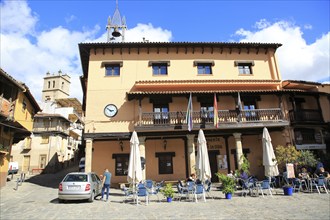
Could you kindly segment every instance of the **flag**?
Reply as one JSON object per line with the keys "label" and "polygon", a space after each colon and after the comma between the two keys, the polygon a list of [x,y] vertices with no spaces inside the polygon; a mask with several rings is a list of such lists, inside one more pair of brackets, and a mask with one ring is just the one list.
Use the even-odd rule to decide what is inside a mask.
{"label": "flag", "polygon": [[241,113],[243,109],[240,96],[240,94],[238,91],[238,96],[237,107],[236,111],[237,109],[237,120],[239,123],[242,119]]}
{"label": "flag", "polygon": [[214,112],[213,114],[214,118],[214,125],[217,129],[218,127],[218,114],[217,101],[216,94],[214,94],[214,104],[213,108]]}
{"label": "flag", "polygon": [[192,114],[193,112],[192,99],[192,95],[190,92],[190,96],[189,98],[187,110],[186,115],[186,120],[188,127],[188,131],[191,131],[193,126]]}
{"label": "flag", "polygon": [[242,105],[239,91],[238,94],[238,104],[237,102],[238,108],[241,112],[242,110]]}

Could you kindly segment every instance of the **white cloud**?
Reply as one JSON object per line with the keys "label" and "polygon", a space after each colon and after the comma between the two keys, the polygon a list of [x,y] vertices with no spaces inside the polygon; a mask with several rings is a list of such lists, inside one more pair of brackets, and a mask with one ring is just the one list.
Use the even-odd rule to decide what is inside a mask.
{"label": "white cloud", "polygon": [[329,64],[330,60],[329,53],[330,32],[317,39],[311,44],[307,44],[304,38],[300,27],[286,21],[279,21],[273,24],[263,19],[256,23],[257,31],[252,31],[241,29],[235,33],[240,37],[241,37],[240,42],[253,42],[276,43],[284,44],[277,51],[277,56],[282,77],[282,79],[300,80],[320,82],[329,81],[330,74],[329,71],[330,67]]}
{"label": "white cloud", "polygon": [[12,34],[14,33],[24,35],[33,33],[35,24],[38,20],[37,16],[31,12],[31,10],[28,6],[26,1],[3,1],[0,3],[1,11],[1,33],[7,33]]}
{"label": "white cloud", "polygon": [[[98,25],[90,29],[82,27],[82,31],[72,31],[60,26],[37,33],[34,31],[38,22],[38,18],[29,7],[26,1],[5,1],[0,3],[1,17],[1,40],[0,44],[1,48],[0,54],[1,56],[1,68],[17,80],[25,83],[30,89],[37,101],[41,101],[41,96],[43,83],[43,79],[48,71],[51,73],[56,73],[60,70],[71,77],[70,96],[82,100],[82,90],[79,78],[82,74],[81,65],[79,54],[78,43],[83,42],[105,42],[108,34],[104,33],[99,37],[95,37],[101,33]],[[171,37],[171,32],[160,28],[155,28],[150,24],[139,24],[138,26],[126,31],[126,42],[131,41],[131,42],[142,41],[142,37],[146,37],[150,41],[170,41]],[[69,20],[75,19],[73,14]]]}

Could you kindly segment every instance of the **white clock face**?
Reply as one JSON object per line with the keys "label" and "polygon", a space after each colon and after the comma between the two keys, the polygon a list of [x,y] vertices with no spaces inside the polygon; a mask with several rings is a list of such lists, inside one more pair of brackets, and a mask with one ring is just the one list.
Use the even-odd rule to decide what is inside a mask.
{"label": "white clock face", "polygon": [[113,117],[117,114],[118,110],[116,106],[113,104],[108,104],[104,109],[104,114],[108,117]]}

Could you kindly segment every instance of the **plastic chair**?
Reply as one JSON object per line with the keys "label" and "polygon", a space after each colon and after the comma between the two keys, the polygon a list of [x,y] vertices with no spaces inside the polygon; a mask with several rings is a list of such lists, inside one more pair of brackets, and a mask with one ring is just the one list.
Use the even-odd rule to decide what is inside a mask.
{"label": "plastic chair", "polygon": [[311,192],[313,188],[313,185],[317,190],[320,195],[320,189],[324,189],[324,190],[328,195],[328,192],[326,186],[326,179],[323,177],[318,177],[316,181],[314,181],[316,180],[312,181],[311,188]]}
{"label": "plastic chair", "polygon": [[149,188],[147,189],[152,190],[153,186],[153,181],[151,180],[145,180],[145,184],[146,188]]}
{"label": "plastic chair", "polygon": [[191,181],[188,181],[187,184],[187,188],[186,186],[188,193],[188,197],[190,197],[190,194],[193,195],[195,194],[195,183]]}
{"label": "plastic chair", "polygon": [[198,202],[198,198],[196,197],[201,196],[202,196],[205,203],[206,201],[205,196],[204,185],[202,184],[196,184],[196,186],[194,194],[195,198],[195,202]]}
{"label": "plastic chair", "polygon": [[180,202],[181,200],[181,198],[184,197],[187,199],[188,197],[188,192],[187,188],[182,187],[178,182],[177,184],[177,188],[179,199]]}
{"label": "plastic chair", "polygon": [[245,180],[243,180],[242,187],[242,192],[241,196],[246,196],[248,194],[252,195],[252,191],[256,181],[254,178],[251,177]]}
{"label": "plastic chair", "polygon": [[263,198],[264,196],[264,192],[262,191],[266,190],[268,191],[271,197],[272,197],[272,194],[270,185],[270,181],[268,180],[263,180],[261,183],[261,184],[258,189],[260,189],[262,193]]}
{"label": "plastic chair", "polygon": [[132,200],[133,198],[133,191],[131,189],[124,186],[122,189],[124,193],[125,199],[124,200],[125,204],[127,200],[131,198]]}
{"label": "plastic chair", "polygon": [[305,189],[308,189],[308,187],[305,179],[301,180],[301,179],[296,178],[294,179],[293,180],[293,187],[294,193],[297,189],[298,187],[298,194],[300,190],[301,192],[302,190],[304,185]]}
{"label": "plastic chair", "polygon": [[209,198],[210,196],[213,200],[214,198],[211,193],[212,183],[212,182],[208,180],[206,181],[205,182],[205,183],[207,186],[205,190],[205,191]]}
{"label": "plastic chair", "polygon": [[[145,197],[145,201],[147,206],[149,202],[148,200],[150,199],[147,197],[149,197],[147,188],[142,184],[143,185],[139,184],[138,187],[137,193],[137,197]],[[138,198],[137,200],[137,205],[138,203]]]}
{"label": "plastic chair", "polygon": [[145,185],[148,190],[149,200],[151,195],[156,195],[159,203],[160,201],[159,196],[158,194],[160,190],[161,186],[159,185],[155,187],[152,180],[146,180],[145,183]]}

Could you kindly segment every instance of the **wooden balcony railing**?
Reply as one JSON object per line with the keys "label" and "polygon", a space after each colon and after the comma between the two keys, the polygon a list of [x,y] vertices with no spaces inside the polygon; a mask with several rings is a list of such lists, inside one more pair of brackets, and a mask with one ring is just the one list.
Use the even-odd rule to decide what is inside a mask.
{"label": "wooden balcony railing", "polygon": [[68,135],[69,135],[69,130],[65,128],[57,126],[53,126],[51,127],[35,127],[33,128],[33,132],[59,132],[64,133]]}
{"label": "wooden balcony railing", "polygon": [[[273,109],[266,109],[244,110],[239,112],[235,110],[218,110],[218,123],[246,123],[271,122],[275,122],[284,121],[285,119],[280,108]],[[137,122],[137,127],[163,126],[178,126],[182,125],[187,124],[186,117],[186,112],[150,112],[146,113],[142,113],[140,117],[140,121]],[[194,124],[213,124],[214,116],[213,111],[196,112],[196,111],[192,113],[192,120]]]}
{"label": "wooden balcony railing", "polygon": [[301,109],[298,111],[290,110],[289,113],[290,121],[294,123],[297,122],[308,122],[306,123],[313,122],[319,122],[317,123],[323,122],[323,119],[320,111],[316,110],[305,109]]}

